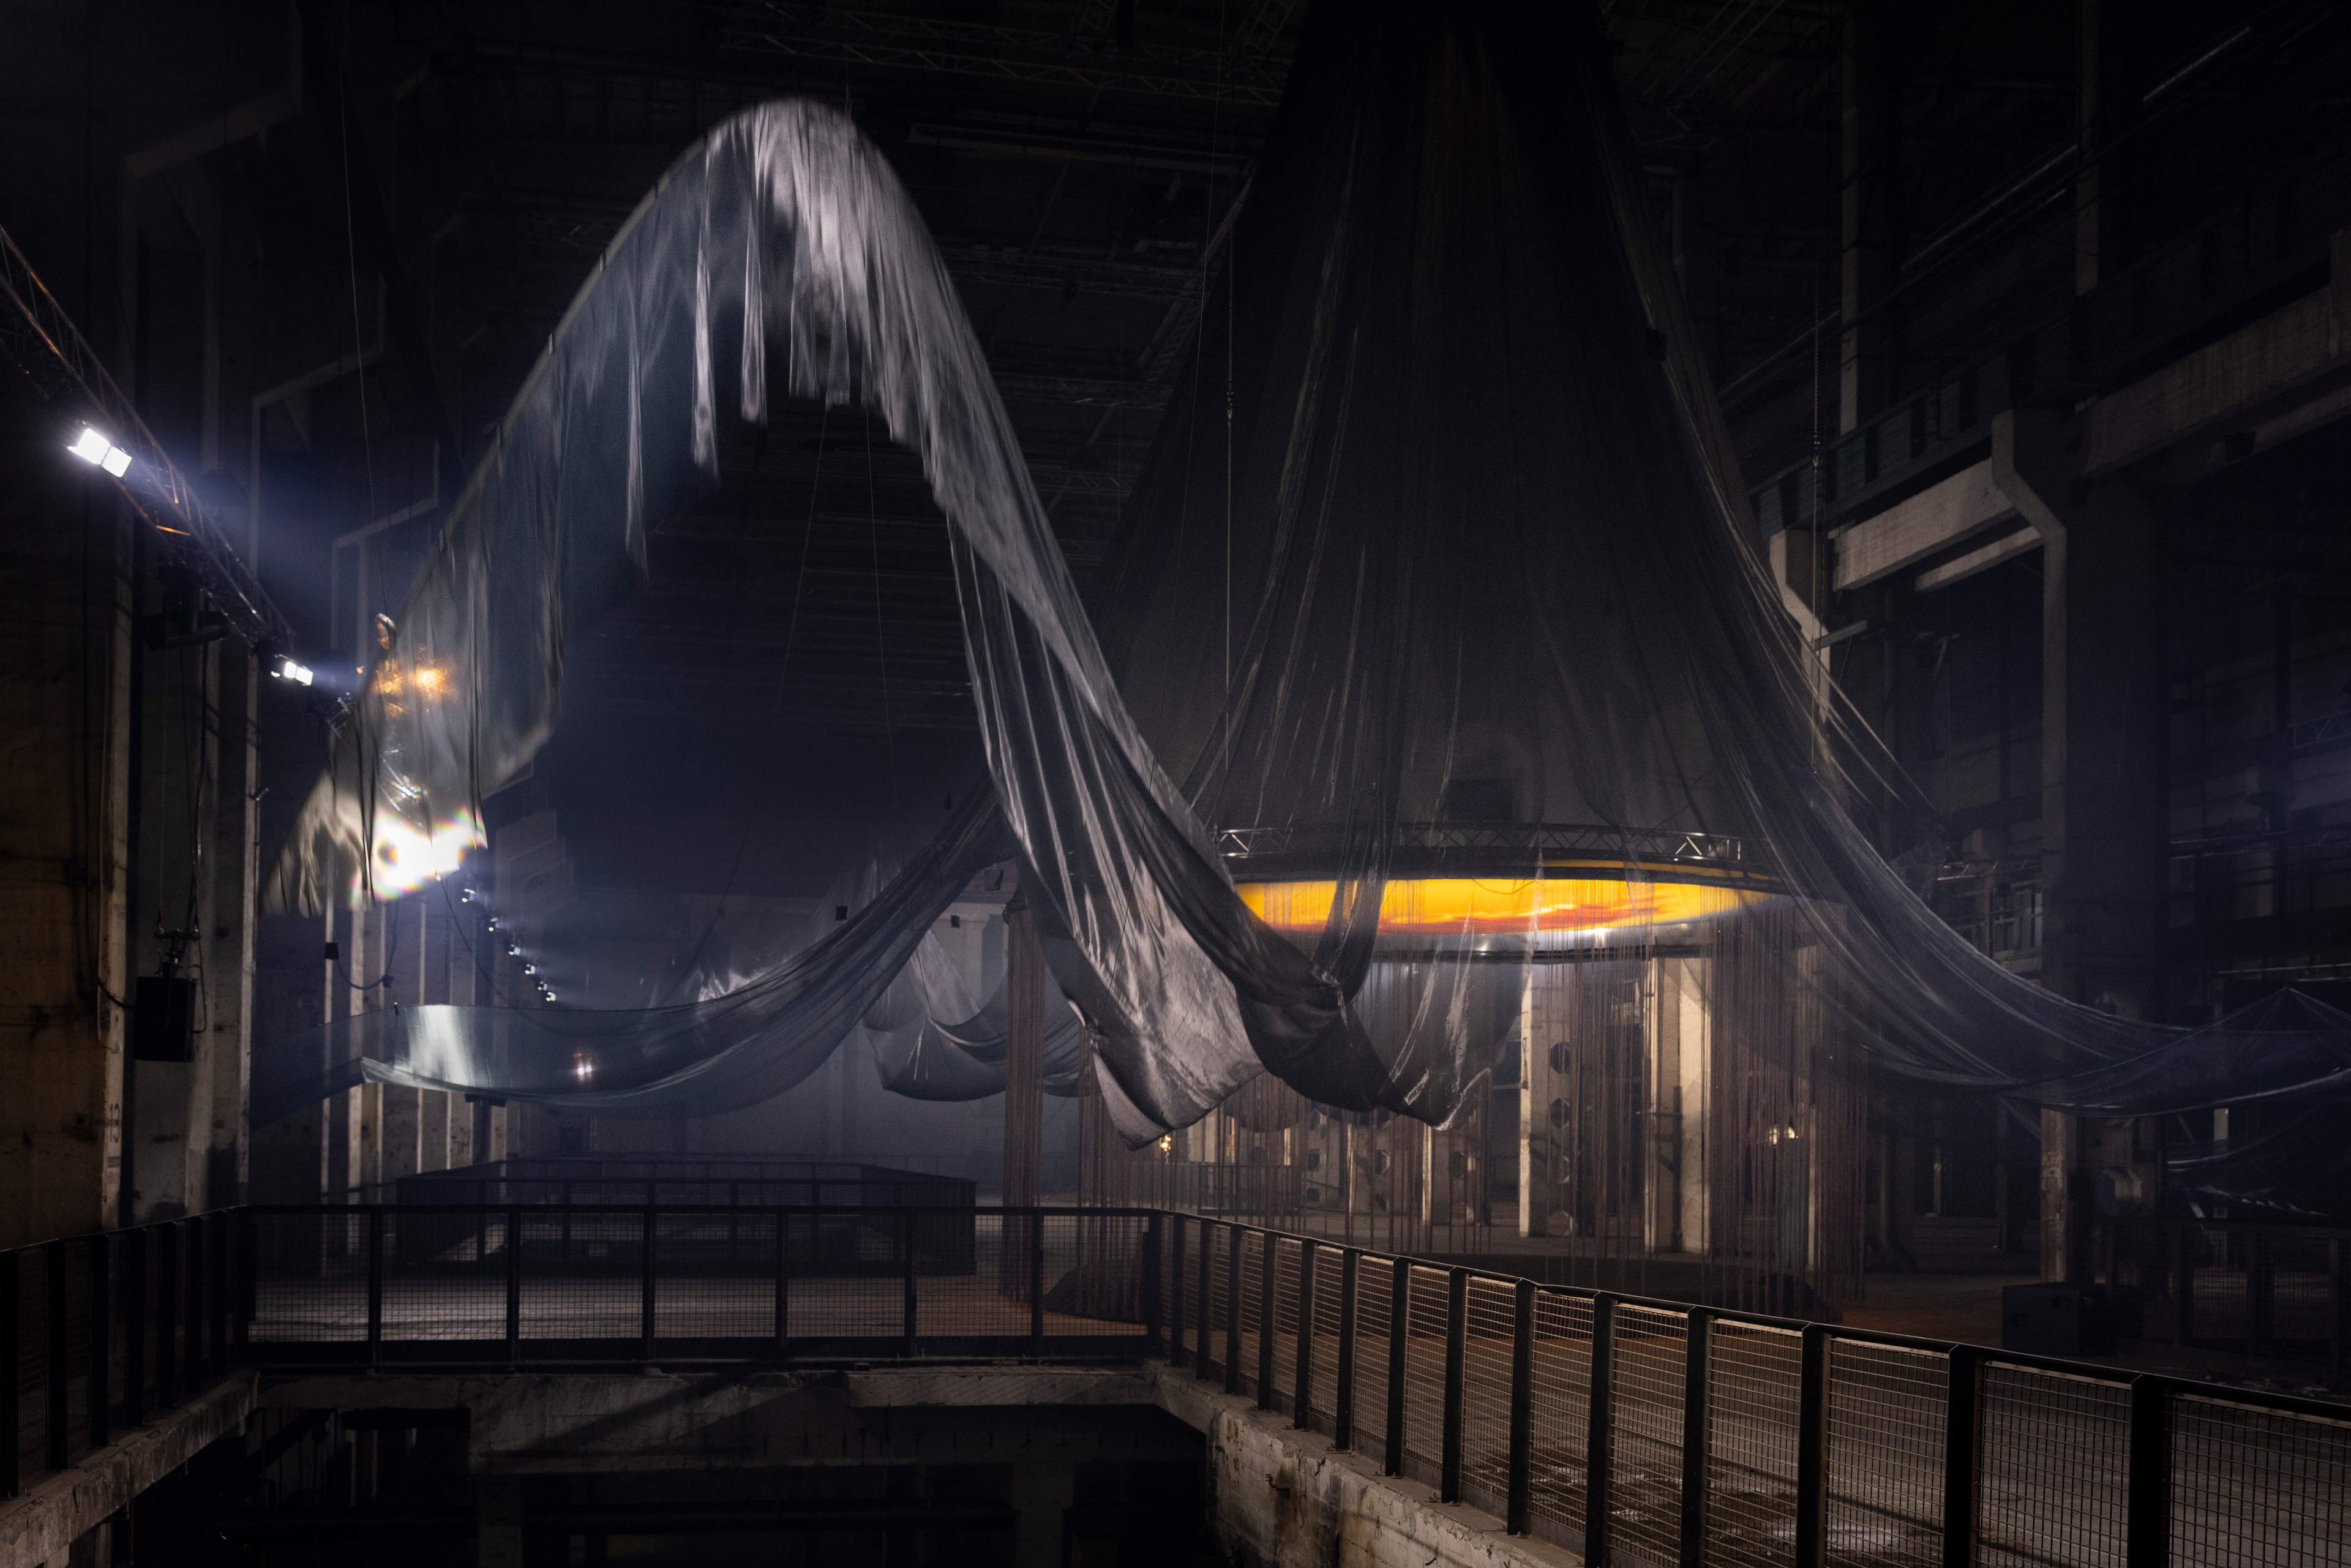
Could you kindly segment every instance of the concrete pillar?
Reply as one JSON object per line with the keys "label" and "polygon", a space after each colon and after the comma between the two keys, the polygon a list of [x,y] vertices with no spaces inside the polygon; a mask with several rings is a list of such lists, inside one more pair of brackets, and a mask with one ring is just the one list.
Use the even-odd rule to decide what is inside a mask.
{"label": "concrete pillar", "polygon": [[[2166,771],[2168,720],[2162,662],[2160,533],[2150,507],[2120,479],[2081,480],[2079,432],[2054,412],[2021,410],[1998,416],[1992,432],[1994,473],[2043,537],[2043,982],[2063,996],[2129,1017],[2160,1017],[2167,871]],[[2046,1277],[2080,1281],[2090,1276],[2091,1173],[2082,1167],[2082,1133],[2061,1117],[2044,1116],[2042,1250]]]}
{"label": "concrete pillar", "polygon": [[1856,0],[1847,13],[1842,53],[1841,312],[1839,431],[1848,433],[1883,409],[1894,393],[1896,337],[1886,304],[1898,273],[1903,114],[1902,0]]}
{"label": "concrete pillar", "polygon": [[1709,1105],[1710,1025],[1705,958],[1675,956],[1653,960],[1651,1110],[1654,1133],[1648,1152],[1649,1245],[1652,1251],[1705,1252],[1708,1245],[1707,1138]]}
{"label": "concrete pillar", "polygon": [[0,452],[0,733],[7,737],[9,765],[0,768],[0,841],[9,862],[0,894],[0,1247],[87,1231],[113,1223],[119,1207],[126,997],[130,969],[126,931],[130,645],[131,619],[127,527],[109,492],[61,462],[35,420],[23,440]]}
{"label": "concrete pillar", "polygon": [[210,1010],[212,1117],[204,1187],[206,1207],[245,1202],[251,1183],[251,1133],[248,1117],[255,1017],[260,839],[258,814],[258,667],[249,649],[232,643],[217,645],[214,680],[217,745],[215,803],[212,814],[213,912],[204,937]]}
{"label": "concrete pillar", "polygon": [[[428,887],[408,897],[377,906],[385,936],[379,1009],[423,1005],[428,971],[425,925],[426,905],[434,891]],[[376,1087],[381,1105],[381,1140],[378,1179],[388,1184],[423,1170],[423,1092],[416,1088],[388,1084]]]}
{"label": "concrete pillar", "polygon": [[211,863],[213,821],[219,805],[215,682],[223,645],[144,649],[136,721],[141,727],[133,886],[139,906],[130,911],[134,974],[160,974],[167,965],[196,988],[189,1061],[125,1060],[130,1145],[124,1177],[132,1186],[124,1212],[134,1221],[176,1217],[206,1209],[205,1180],[211,1161],[215,1057],[235,1042],[217,1033],[211,953],[218,882]]}

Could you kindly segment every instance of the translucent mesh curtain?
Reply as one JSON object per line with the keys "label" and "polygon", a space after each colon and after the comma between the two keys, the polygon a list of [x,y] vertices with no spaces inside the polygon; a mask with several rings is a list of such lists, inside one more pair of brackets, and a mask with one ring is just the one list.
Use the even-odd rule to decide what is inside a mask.
{"label": "translucent mesh curtain", "polygon": [[[2233,1027],[2184,1038],[2059,999],[1961,942],[1915,895],[1846,810],[1906,795],[1882,748],[1831,707],[1744,530],[1740,485],[1614,106],[1605,43],[1588,7],[1364,0],[1315,8],[1233,248],[1236,260],[1134,507],[1135,542],[1102,599],[1121,644],[1098,640],[938,253],[885,162],[839,112],[807,103],[766,104],[721,124],[650,194],[568,314],[458,504],[273,879],[279,902],[311,908],[370,885],[389,893],[478,832],[478,800],[527,762],[557,721],[565,627],[641,563],[645,517],[719,475],[718,419],[763,420],[777,398],[864,402],[921,462],[949,527],[969,669],[1000,818],[970,811],[824,944],[693,1011],[367,1014],[315,1053],[375,1078],[671,1113],[734,1105],[795,1082],[879,1002],[972,856],[1020,857],[1056,982],[1097,1030],[1104,1108],[1132,1143],[1192,1121],[1264,1072],[1330,1108],[1446,1124],[1481,1079],[1469,967],[1432,956],[1549,938],[1458,920],[1400,957],[1385,911],[1405,840],[1430,824],[1578,825],[1596,846],[1585,874],[1677,886],[1647,849],[1663,834],[1735,839],[1802,927],[1782,977],[1884,1063],[1923,1080],[2113,1115],[2351,1085],[2343,1016],[2312,1016],[2250,1051]],[[1804,1124],[1815,1040],[1755,1038],[1724,1047],[1744,1130],[1708,1157],[1746,1189],[1783,1194],[1813,1176],[1767,1136]],[[1218,832],[1250,826],[1314,830],[1331,896],[1318,925],[1277,931],[1237,891]],[[1751,1256],[1783,1261],[1816,1247],[1747,1218],[1725,1228]],[[1633,1168],[1613,1145],[1601,1167],[1618,1211]],[[1431,965],[1407,983],[1374,977],[1396,961]]]}

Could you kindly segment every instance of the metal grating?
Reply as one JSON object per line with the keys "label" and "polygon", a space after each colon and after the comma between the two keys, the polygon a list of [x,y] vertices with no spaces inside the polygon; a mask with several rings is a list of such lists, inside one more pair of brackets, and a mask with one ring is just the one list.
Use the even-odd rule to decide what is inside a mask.
{"label": "metal grating", "polygon": [[2047,1568],[2123,1568],[2130,1396],[2126,1385],[1995,1362],[1983,1367],[1981,1384],[1978,1563],[1989,1565],[2027,1562]]}
{"label": "metal grating", "polygon": [[2256,1408],[2220,1399],[2183,1396],[2172,1401],[2171,1562],[2199,1568],[2314,1568],[2343,1563],[2351,1546],[2351,1417],[2341,1421]]}
{"label": "metal grating", "polygon": [[1271,1407],[1295,1415],[1294,1401],[1301,1258],[1301,1243],[1284,1237],[1277,1241],[1275,1249],[1273,1385],[1268,1402]]}
{"label": "metal grating", "polygon": [[1938,1353],[1834,1338],[1829,1344],[1824,1558],[1831,1568],[1940,1568],[1945,1440],[1949,1358]]}
{"label": "metal grating", "polygon": [[1264,1264],[1264,1249],[1261,1237],[1254,1231],[1242,1233],[1239,1312],[1240,1335],[1238,1358],[1239,1391],[1253,1396],[1258,1393],[1259,1344]]}
{"label": "metal grating", "polygon": [[1228,1329],[1232,1303],[1229,1249],[1236,1232],[1229,1227],[1203,1223],[1199,1228],[1202,1238],[1202,1267],[1209,1285],[1209,1310],[1207,1322],[1201,1326],[1207,1353],[1207,1364],[1213,1375],[1223,1377],[1228,1353]]}
{"label": "metal grating", "polygon": [[1622,1550],[1660,1562],[1673,1562],[1678,1550],[1687,1317],[1683,1313],[1624,1304],[1617,1308],[1614,1395],[1614,1434],[1610,1499],[1617,1524],[1613,1540]]}
{"label": "metal grating", "polygon": [[1468,1283],[1465,1325],[1462,1493],[1464,1500],[1499,1516],[1507,1511],[1511,1375],[1515,1340],[1515,1290],[1510,1281],[1473,1275]]}
{"label": "metal grating", "polygon": [[[1344,1254],[1340,1249],[1323,1245],[1314,1252],[1314,1343],[1310,1372],[1310,1409],[1304,1426],[1326,1433],[1332,1431],[1337,1406],[1339,1347],[1343,1332],[1342,1307]],[[1353,1414],[1358,1435],[1364,1427],[1364,1413],[1359,1405]]]}
{"label": "metal grating", "polygon": [[1708,1375],[1708,1562],[1754,1568],[1792,1568],[1802,1348],[1798,1333],[1719,1319],[1713,1323]]}
{"label": "metal grating", "polygon": [[1593,1318],[1588,1298],[1539,1290],[1535,1305],[1535,1341],[1531,1353],[1531,1524],[1535,1533],[1558,1544],[1580,1548],[1583,1525]]}
{"label": "metal grating", "polygon": [[1434,1487],[1440,1484],[1443,1449],[1443,1389],[1447,1323],[1447,1275],[1445,1270],[1416,1264],[1412,1266],[1406,1338],[1405,1421],[1404,1476]]}
{"label": "metal grating", "polygon": [[1388,1458],[1386,1440],[1386,1412],[1389,1404],[1393,1265],[1390,1260],[1365,1255],[1359,1265],[1357,1347],[1355,1404],[1356,1448],[1384,1465]]}

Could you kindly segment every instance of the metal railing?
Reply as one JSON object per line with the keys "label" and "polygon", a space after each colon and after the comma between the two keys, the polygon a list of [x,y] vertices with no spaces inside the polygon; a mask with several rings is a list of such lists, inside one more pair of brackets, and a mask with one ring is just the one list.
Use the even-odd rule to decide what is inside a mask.
{"label": "metal railing", "polygon": [[2351,1232],[2310,1228],[2188,1218],[2173,1226],[2168,1304],[2172,1341],[2184,1348],[2236,1352],[2254,1357],[2322,1360],[2337,1370],[2351,1367]]}
{"label": "metal railing", "polygon": [[509,1159],[402,1176],[365,1192],[366,1199],[401,1206],[465,1204],[814,1206],[969,1206],[977,1201],[976,1183],[967,1178],[851,1161],[656,1155]]}
{"label": "metal railing", "polygon": [[1169,1362],[1408,1477],[1503,1518],[1510,1529],[1582,1552],[1587,1563],[1738,1564],[1742,1568],[2026,1563],[2156,1568],[2177,1562],[2284,1565],[2338,1563],[2351,1511],[2351,1406],[2241,1391],[2091,1364],[1598,1292],[1386,1256],[1213,1218],[1168,1217]]}
{"label": "metal railing", "polygon": [[0,1251],[0,1497],[16,1495],[37,1475],[64,1469],[156,1414],[193,1397],[229,1370],[233,1347],[237,1229],[234,1210],[220,1211]]}
{"label": "metal railing", "polygon": [[[2249,1563],[2273,1568],[2338,1563],[2351,1507],[2351,1407],[2084,1363],[1557,1286],[1201,1216],[1105,1208],[837,1208],[507,1206],[266,1206],[0,1256],[0,1278],[20,1288],[39,1265],[37,1294],[63,1295],[27,1341],[16,1290],[0,1323],[0,1345],[48,1396],[44,1458],[53,1464],[227,1365],[644,1364],[698,1358],[763,1362],[986,1356],[1167,1362],[1458,1501],[1498,1514],[1512,1530],[1580,1551],[1588,1563],[1876,1568],[1886,1565]],[[112,1271],[128,1246],[165,1289],[125,1294]]]}

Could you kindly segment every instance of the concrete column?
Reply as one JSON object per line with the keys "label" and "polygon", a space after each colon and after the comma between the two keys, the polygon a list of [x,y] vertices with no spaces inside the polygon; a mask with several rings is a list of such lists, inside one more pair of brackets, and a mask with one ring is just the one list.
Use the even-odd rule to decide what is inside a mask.
{"label": "concrete column", "polygon": [[[2043,982],[2063,996],[2128,1017],[2160,1017],[2167,864],[2166,774],[2168,722],[2162,664],[2160,534],[2151,509],[2120,478],[2082,481],[2079,432],[2053,412],[2021,410],[1998,416],[1992,435],[1995,473],[2043,537]],[[2044,1116],[2042,1250],[2046,1277],[2079,1281],[2090,1277],[2091,1173],[2083,1167],[2081,1129]]]}
{"label": "concrete column", "polygon": [[248,1113],[254,1033],[259,834],[258,810],[258,669],[250,651],[237,643],[224,643],[216,653],[217,788],[212,822],[213,911],[204,938],[211,1028],[212,1118],[204,1186],[206,1207],[245,1202],[250,1184],[251,1145]]}
{"label": "concrete column", "polygon": [[1517,1226],[1520,1238],[1546,1235],[1553,1178],[1548,1109],[1551,1099],[1549,1054],[1552,1042],[1548,1021],[1538,1003],[1538,988],[1546,971],[1542,966],[1530,965],[1521,992],[1520,1028],[1520,1049]]}
{"label": "concrete column", "polygon": [[1855,0],[1846,17],[1842,56],[1841,317],[1839,430],[1848,433],[1886,407],[1895,385],[1896,334],[1884,306],[1896,278],[1900,234],[1902,107],[1901,0]]}
{"label": "concrete column", "polygon": [[1657,1133],[1650,1141],[1647,1178],[1649,1245],[1652,1251],[1705,1252],[1708,1246],[1707,1131],[1708,1112],[1709,1022],[1706,980],[1707,960],[1692,956],[1653,960],[1654,995],[1649,1012],[1652,1033],[1651,1104]]}
{"label": "concrete column", "polygon": [[130,966],[126,932],[131,597],[127,528],[107,490],[67,468],[45,440],[30,439],[0,454],[0,733],[7,737],[9,765],[0,768],[0,821],[9,865],[0,885],[0,1247],[87,1231],[113,1223],[119,1207],[126,996]]}
{"label": "concrete column", "polygon": [[125,1178],[132,1185],[125,1210],[133,1220],[179,1217],[208,1207],[204,1187],[211,1158],[215,1059],[228,1038],[215,1032],[214,982],[210,958],[218,882],[210,859],[220,777],[214,685],[223,645],[145,650],[141,697],[140,810],[134,850],[138,907],[131,911],[133,969],[136,974],[159,974],[167,961],[196,988],[189,1061],[125,1061],[131,1139]]}
{"label": "concrete column", "polygon": [[[381,1009],[422,1005],[428,969],[425,925],[426,902],[433,894],[429,888],[403,899],[378,906],[385,932],[384,984],[381,993]],[[388,1084],[376,1087],[381,1104],[381,1141],[378,1179],[389,1183],[423,1170],[423,1092],[415,1088]]]}

